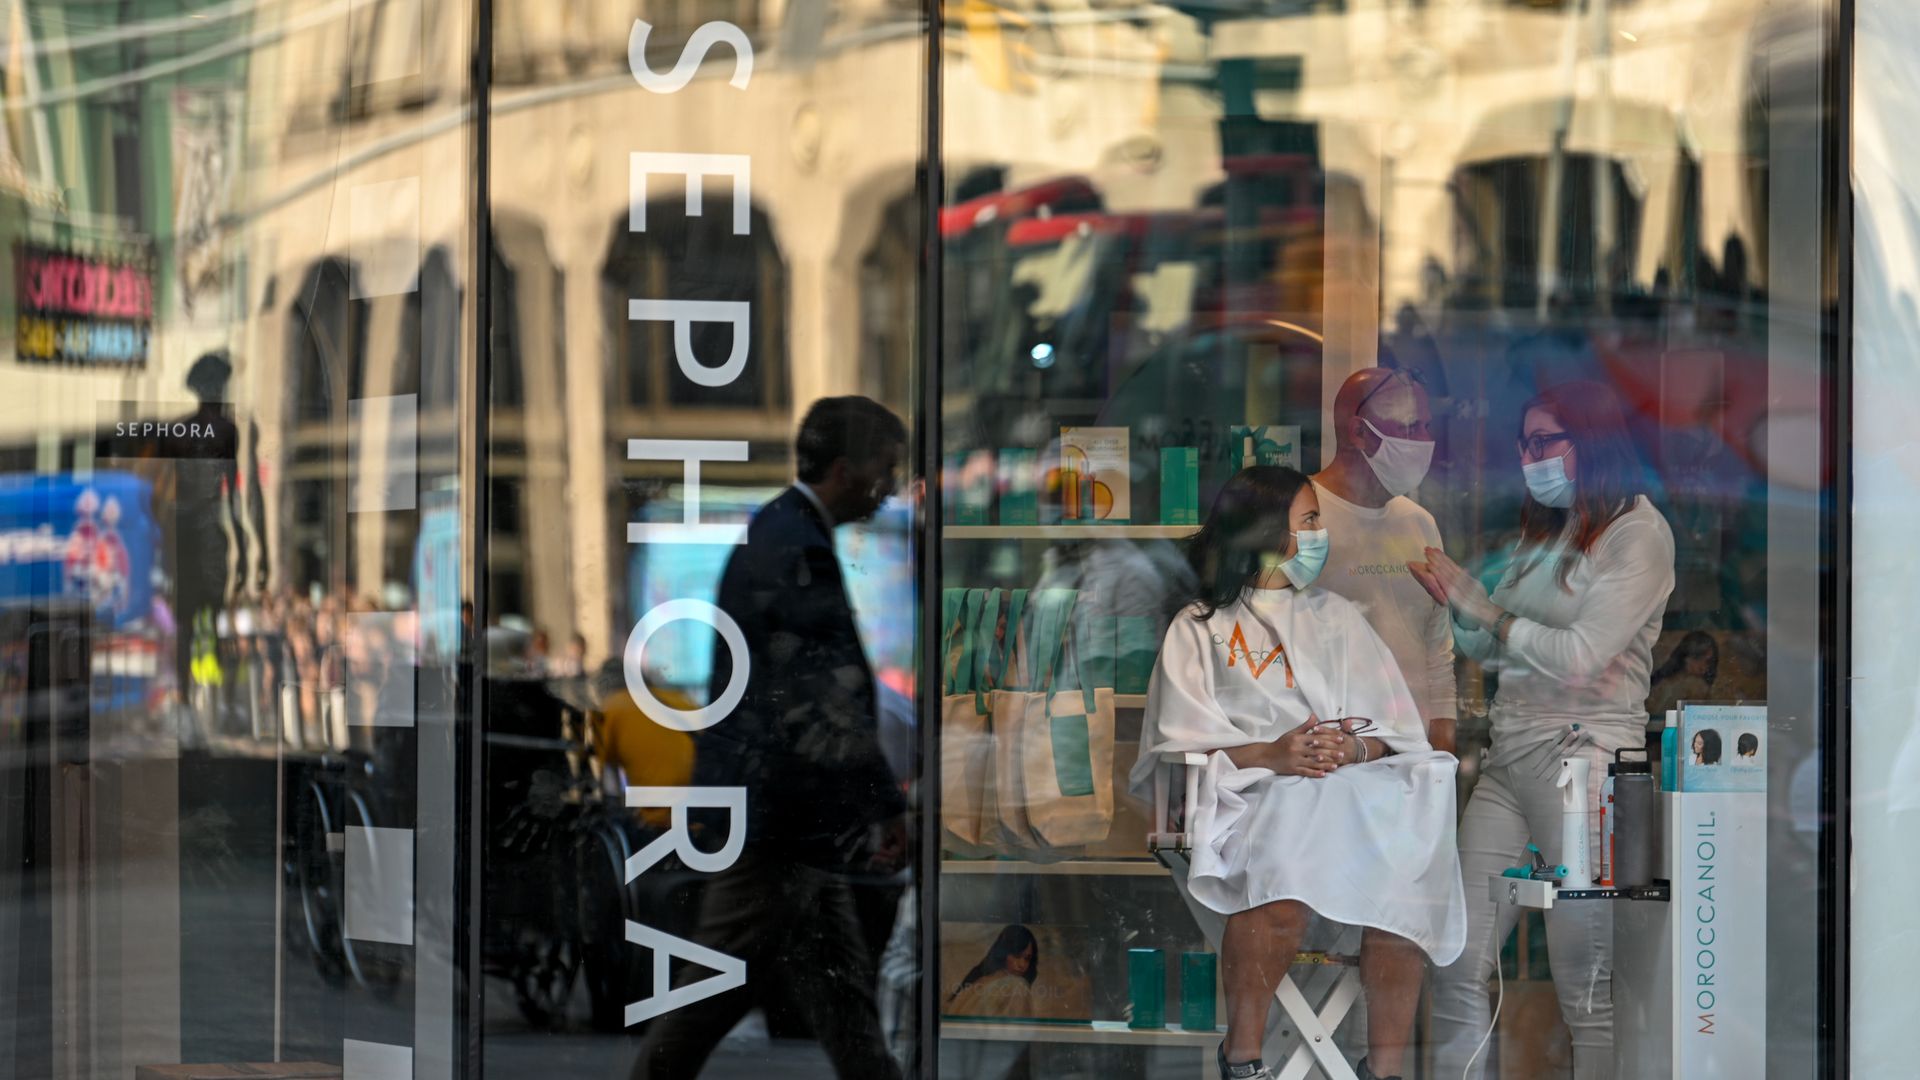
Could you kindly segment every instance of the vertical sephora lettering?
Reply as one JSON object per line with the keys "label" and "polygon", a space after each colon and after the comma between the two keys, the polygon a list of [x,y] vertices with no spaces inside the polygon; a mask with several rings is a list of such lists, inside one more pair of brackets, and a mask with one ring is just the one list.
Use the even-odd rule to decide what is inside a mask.
{"label": "vertical sephora lettering", "polygon": [[[705,600],[684,598],[665,601],[642,615],[626,642],[623,661],[626,684],[636,703],[659,724],[687,732],[701,731],[725,721],[741,700],[752,675],[745,639],[731,616]],[[671,828],[628,859],[624,876],[629,883],[674,852],[688,868],[708,874],[726,869],[739,858],[745,841],[747,790],[743,787],[628,787],[627,806],[671,809]],[[632,297],[627,304],[630,321],[668,323],[672,326],[673,351],[678,369],[698,387],[721,388],[738,379],[750,361],[750,302],[681,300],[668,297]],[[625,1022],[629,1027],[745,984],[746,962],[629,919],[625,940],[652,952],[653,995],[625,1007]],[[649,639],[664,626],[685,619],[711,628],[731,655],[731,675],[723,691],[704,707],[682,711],[653,696],[643,676],[642,655]],[[627,539],[632,544],[738,544],[745,540],[745,526],[701,522],[701,463],[747,461],[746,440],[630,440],[626,448],[629,460],[680,461],[684,479],[683,516],[678,523],[628,523]],[[710,179],[730,181],[732,235],[750,235],[750,160],[746,155],[635,152],[630,155],[630,232],[646,232],[648,179],[655,176],[680,176],[685,182],[684,212],[691,217],[704,214],[704,183]],[[636,20],[628,41],[630,73],[641,86],[656,94],[674,94],[689,84],[709,51],[724,44],[735,54],[730,86],[745,91],[752,75],[753,48],[746,34],[731,22],[708,22],[693,33],[671,71],[661,75],[650,68],[644,55],[651,24]],[[688,812],[695,807],[724,810],[728,816],[727,840],[718,852],[701,851],[691,840]],[[698,323],[726,323],[733,341],[725,359],[695,356],[693,328]],[[714,974],[676,989],[669,982],[675,957],[696,963]]]}

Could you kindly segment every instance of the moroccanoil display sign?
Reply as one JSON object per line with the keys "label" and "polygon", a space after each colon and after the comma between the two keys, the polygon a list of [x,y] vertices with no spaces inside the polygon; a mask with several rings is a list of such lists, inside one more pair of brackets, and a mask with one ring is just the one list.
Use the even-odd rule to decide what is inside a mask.
{"label": "moroccanoil display sign", "polygon": [[79,254],[31,244],[19,244],[14,251],[17,313],[16,351],[20,361],[134,368],[146,364],[152,330],[153,296],[151,273],[147,262]]}

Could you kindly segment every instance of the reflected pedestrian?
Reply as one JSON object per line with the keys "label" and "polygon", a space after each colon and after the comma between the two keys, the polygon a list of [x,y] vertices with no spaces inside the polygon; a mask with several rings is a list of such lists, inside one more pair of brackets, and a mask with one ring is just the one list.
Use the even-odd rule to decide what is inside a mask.
{"label": "reflected pedestrian", "polygon": [[[860,876],[897,871],[907,859],[906,801],[881,749],[875,678],[860,637],[832,537],[837,526],[868,520],[894,491],[907,433],[899,418],[871,399],[851,396],[819,400],[808,410],[795,441],[797,482],[758,511],[721,577],[717,605],[740,628],[750,666],[744,696],[727,720],[698,734],[694,784],[747,789],[748,833],[741,857],[706,884],[695,942],[745,962],[748,984],[672,1011],[656,1021],[635,1064],[634,1077],[674,1080],[697,1076],[714,1047],[757,1002],[753,989],[786,997],[805,1016],[841,1078],[889,1080],[901,1074],[885,1043],[877,1011],[875,958],[862,924],[853,882]],[[734,676],[730,651],[720,647],[711,677],[716,700]]]}

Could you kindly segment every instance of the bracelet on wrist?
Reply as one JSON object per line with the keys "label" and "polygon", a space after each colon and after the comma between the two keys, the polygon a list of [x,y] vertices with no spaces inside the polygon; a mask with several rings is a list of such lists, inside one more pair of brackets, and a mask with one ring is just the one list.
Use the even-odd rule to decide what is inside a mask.
{"label": "bracelet on wrist", "polygon": [[1517,621],[1518,616],[1510,611],[1505,611],[1492,623],[1491,632],[1497,640],[1505,640],[1502,636],[1510,623]]}

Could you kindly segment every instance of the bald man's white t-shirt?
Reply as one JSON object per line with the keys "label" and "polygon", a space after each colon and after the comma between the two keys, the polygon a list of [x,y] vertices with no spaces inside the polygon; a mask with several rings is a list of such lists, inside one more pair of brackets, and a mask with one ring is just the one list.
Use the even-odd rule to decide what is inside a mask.
{"label": "bald man's white t-shirt", "polygon": [[1395,497],[1379,509],[1365,508],[1341,498],[1316,481],[1323,527],[1329,531],[1330,553],[1317,584],[1354,602],[1392,653],[1424,719],[1455,719],[1457,714],[1452,627],[1447,609],[1436,603],[1406,568],[1409,561],[1424,559],[1424,548],[1443,546],[1433,515],[1405,496]]}

